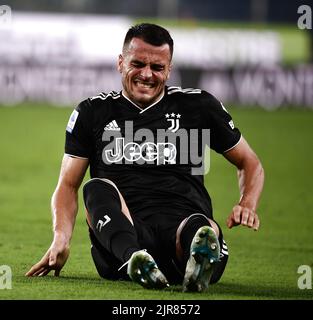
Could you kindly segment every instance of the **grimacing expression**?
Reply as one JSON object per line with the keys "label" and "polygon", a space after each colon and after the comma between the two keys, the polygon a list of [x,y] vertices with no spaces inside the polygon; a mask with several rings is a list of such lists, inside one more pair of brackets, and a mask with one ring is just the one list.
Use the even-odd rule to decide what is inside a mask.
{"label": "grimacing expression", "polygon": [[133,102],[137,104],[139,107],[144,108],[154,103],[160,98],[164,91],[165,84],[169,77],[171,68],[171,57],[169,45],[165,44],[160,46],[154,46],[149,44],[138,38],[133,38],[125,49],[123,50],[123,54],[119,56],[118,63],[118,69],[122,76],[123,93]]}

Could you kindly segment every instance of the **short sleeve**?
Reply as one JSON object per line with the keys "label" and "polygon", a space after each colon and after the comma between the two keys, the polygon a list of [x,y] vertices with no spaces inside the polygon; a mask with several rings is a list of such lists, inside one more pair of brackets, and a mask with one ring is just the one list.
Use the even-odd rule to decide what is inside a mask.
{"label": "short sleeve", "polygon": [[239,129],[235,127],[235,125],[231,116],[221,102],[212,95],[207,93],[207,101],[205,109],[206,115],[209,122],[210,132],[210,147],[214,150],[219,153],[224,153],[228,151],[237,145],[240,140],[241,136]]}
{"label": "short sleeve", "polygon": [[65,149],[65,153],[69,155],[84,158],[90,158],[90,152],[91,144],[90,137],[91,139],[90,129],[92,125],[91,121],[90,110],[91,110],[89,101],[85,100],[78,105],[73,111],[68,121],[66,129]]}

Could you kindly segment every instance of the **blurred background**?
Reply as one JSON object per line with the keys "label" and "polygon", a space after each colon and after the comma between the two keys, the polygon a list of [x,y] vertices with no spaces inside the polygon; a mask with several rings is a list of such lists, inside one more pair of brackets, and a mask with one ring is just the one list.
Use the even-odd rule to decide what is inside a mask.
{"label": "blurred background", "polygon": [[[257,106],[269,109],[273,109],[287,106],[313,108],[313,70],[310,64],[313,60],[312,15],[311,19],[311,29],[300,29],[297,24],[301,14],[297,12],[300,5],[310,5],[310,2],[275,0],[240,0],[236,1],[220,0],[161,0],[155,1],[133,0],[124,1],[118,0],[70,0],[60,1],[12,0],[5,3],[11,11],[11,20],[5,23],[3,11],[0,27],[0,104],[10,105],[27,101],[36,102],[45,102],[58,105],[72,105],[101,91],[120,90],[120,78],[116,70],[116,59],[121,50],[123,38],[130,25],[144,21],[160,23],[170,30],[175,43],[174,60],[174,69],[169,84],[178,85],[185,87],[198,87],[214,93],[225,104]],[[303,22],[310,23],[309,17]]]}
{"label": "blurred background", "polygon": [[[230,262],[221,283],[208,293],[209,299],[291,299],[312,298],[312,290],[300,290],[297,285],[299,265],[313,266],[313,218],[312,214],[313,164],[313,100],[312,1],[278,0],[162,0],[155,1],[139,0],[63,0],[11,0],[0,5],[0,264],[9,265],[13,273],[13,290],[0,290],[0,299],[52,299],[76,298],[106,299],[134,298],[160,299],[160,292],[138,292],[131,286],[121,288],[106,281],[105,290],[91,260],[89,242],[81,194],[70,259],[63,270],[64,278],[26,279],[24,275],[31,265],[38,261],[50,245],[52,237],[50,199],[57,183],[64,146],[65,127],[73,108],[83,99],[104,92],[121,90],[120,75],[116,70],[117,58],[122,49],[122,42],[129,27],[140,22],[153,22],[161,24],[169,30],[174,40],[174,67],[168,84],[204,89],[215,95],[230,111],[235,123],[257,153],[265,169],[265,185],[258,212],[261,219],[260,232],[253,233],[247,228],[235,228],[228,230],[225,225],[226,218],[239,198],[238,185],[235,168],[214,152],[210,152],[210,171],[205,177],[205,184],[213,200],[214,216],[221,226],[230,252]],[[170,291],[163,294],[162,298],[184,297]],[[300,5],[305,5],[304,9],[298,13]]]}

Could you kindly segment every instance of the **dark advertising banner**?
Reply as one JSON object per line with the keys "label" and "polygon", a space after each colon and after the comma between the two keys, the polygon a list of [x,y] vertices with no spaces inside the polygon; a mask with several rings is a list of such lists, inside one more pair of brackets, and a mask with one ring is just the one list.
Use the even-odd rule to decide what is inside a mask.
{"label": "dark advertising banner", "polygon": [[[269,109],[273,109],[288,105],[313,108],[313,65],[302,65],[291,68],[285,68],[276,66],[272,67],[246,68],[229,68],[205,70],[195,69],[182,69],[176,68],[173,73],[169,84],[198,88],[209,91],[226,104],[255,105]],[[73,105],[89,96],[93,96],[102,91],[108,92],[112,90],[118,91],[121,87],[120,76],[114,66],[104,65],[93,66],[79,65],[55,65],[25,63],[10,65],[0,65],[0,104],[13,104],[26,101],[45,102],[61,105]]]}
{"label": "dark advertising banner", "polygon": [[[48,14],[13,12],[11,20],[0,26],[0,104],[12,105],[26,101],[35,102],[45,102],[62,106],[75,104],[87,97],[96,95],[100,92],[119,91],[121,87],[120,75],[116,69],[117,59],[121,51],[125,33],[134,22],[129,18],[118,16],[92,15]],[[288,105],[313,108],[313,69],[311,65],[282,66],[282,40],[277,32],[268,30],[187,28],[169,27],[175,44],[173,63],[174,67],[168,84],[177,86],[199,88],[209,91],[226,104],[259,106],[269,109],[273,109]]]}

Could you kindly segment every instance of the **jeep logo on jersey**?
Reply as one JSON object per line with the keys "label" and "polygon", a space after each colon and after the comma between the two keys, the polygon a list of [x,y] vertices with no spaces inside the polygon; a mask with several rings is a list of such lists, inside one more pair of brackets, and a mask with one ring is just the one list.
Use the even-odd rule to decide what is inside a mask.
{"label": "jeep logo on jersey", "polygon": [[[177,164],[190,165],[193,175],[202,175],[208,172],[210,163],[210,158],[209,153],[204,154],[206,150],[205,147],[210,145],[210,129],[178,129],[179,125],[179,114],[175,114],[171,119],[176,121],[171,121],[171,130],[167,129],[157,129],[156,132],[149,129],[143,128],[139,129],[134,132],[132,121],[125,121],[125,128],[123,137],[122,131],[116,130],[104,130],[102,137],[102,141],[107,143],[103,149],[102,154],[102,159],[104,163],[108,165],[115,164],[131,164],[135,163],[140,165],[144,164],[169,165]],[[169,115],[169,118],[173,115]]]}
{"label": "jeep logo on jersey", "polygon": [[131,163],[135,162],[138,164],[149,163],[153,163],[156,161],[157,165],[169,163],[174,165],[176,157],[176,147],[171,143],[160,143],[146,142],[141,145],[135,142],[131,142],[125,143],[125,139],[121,137],[115,139],[115,144],[113,149],[104,149],[104,156],[107,162],[112,163],[118,163],[124,159],[128,162],[125,163]]}

